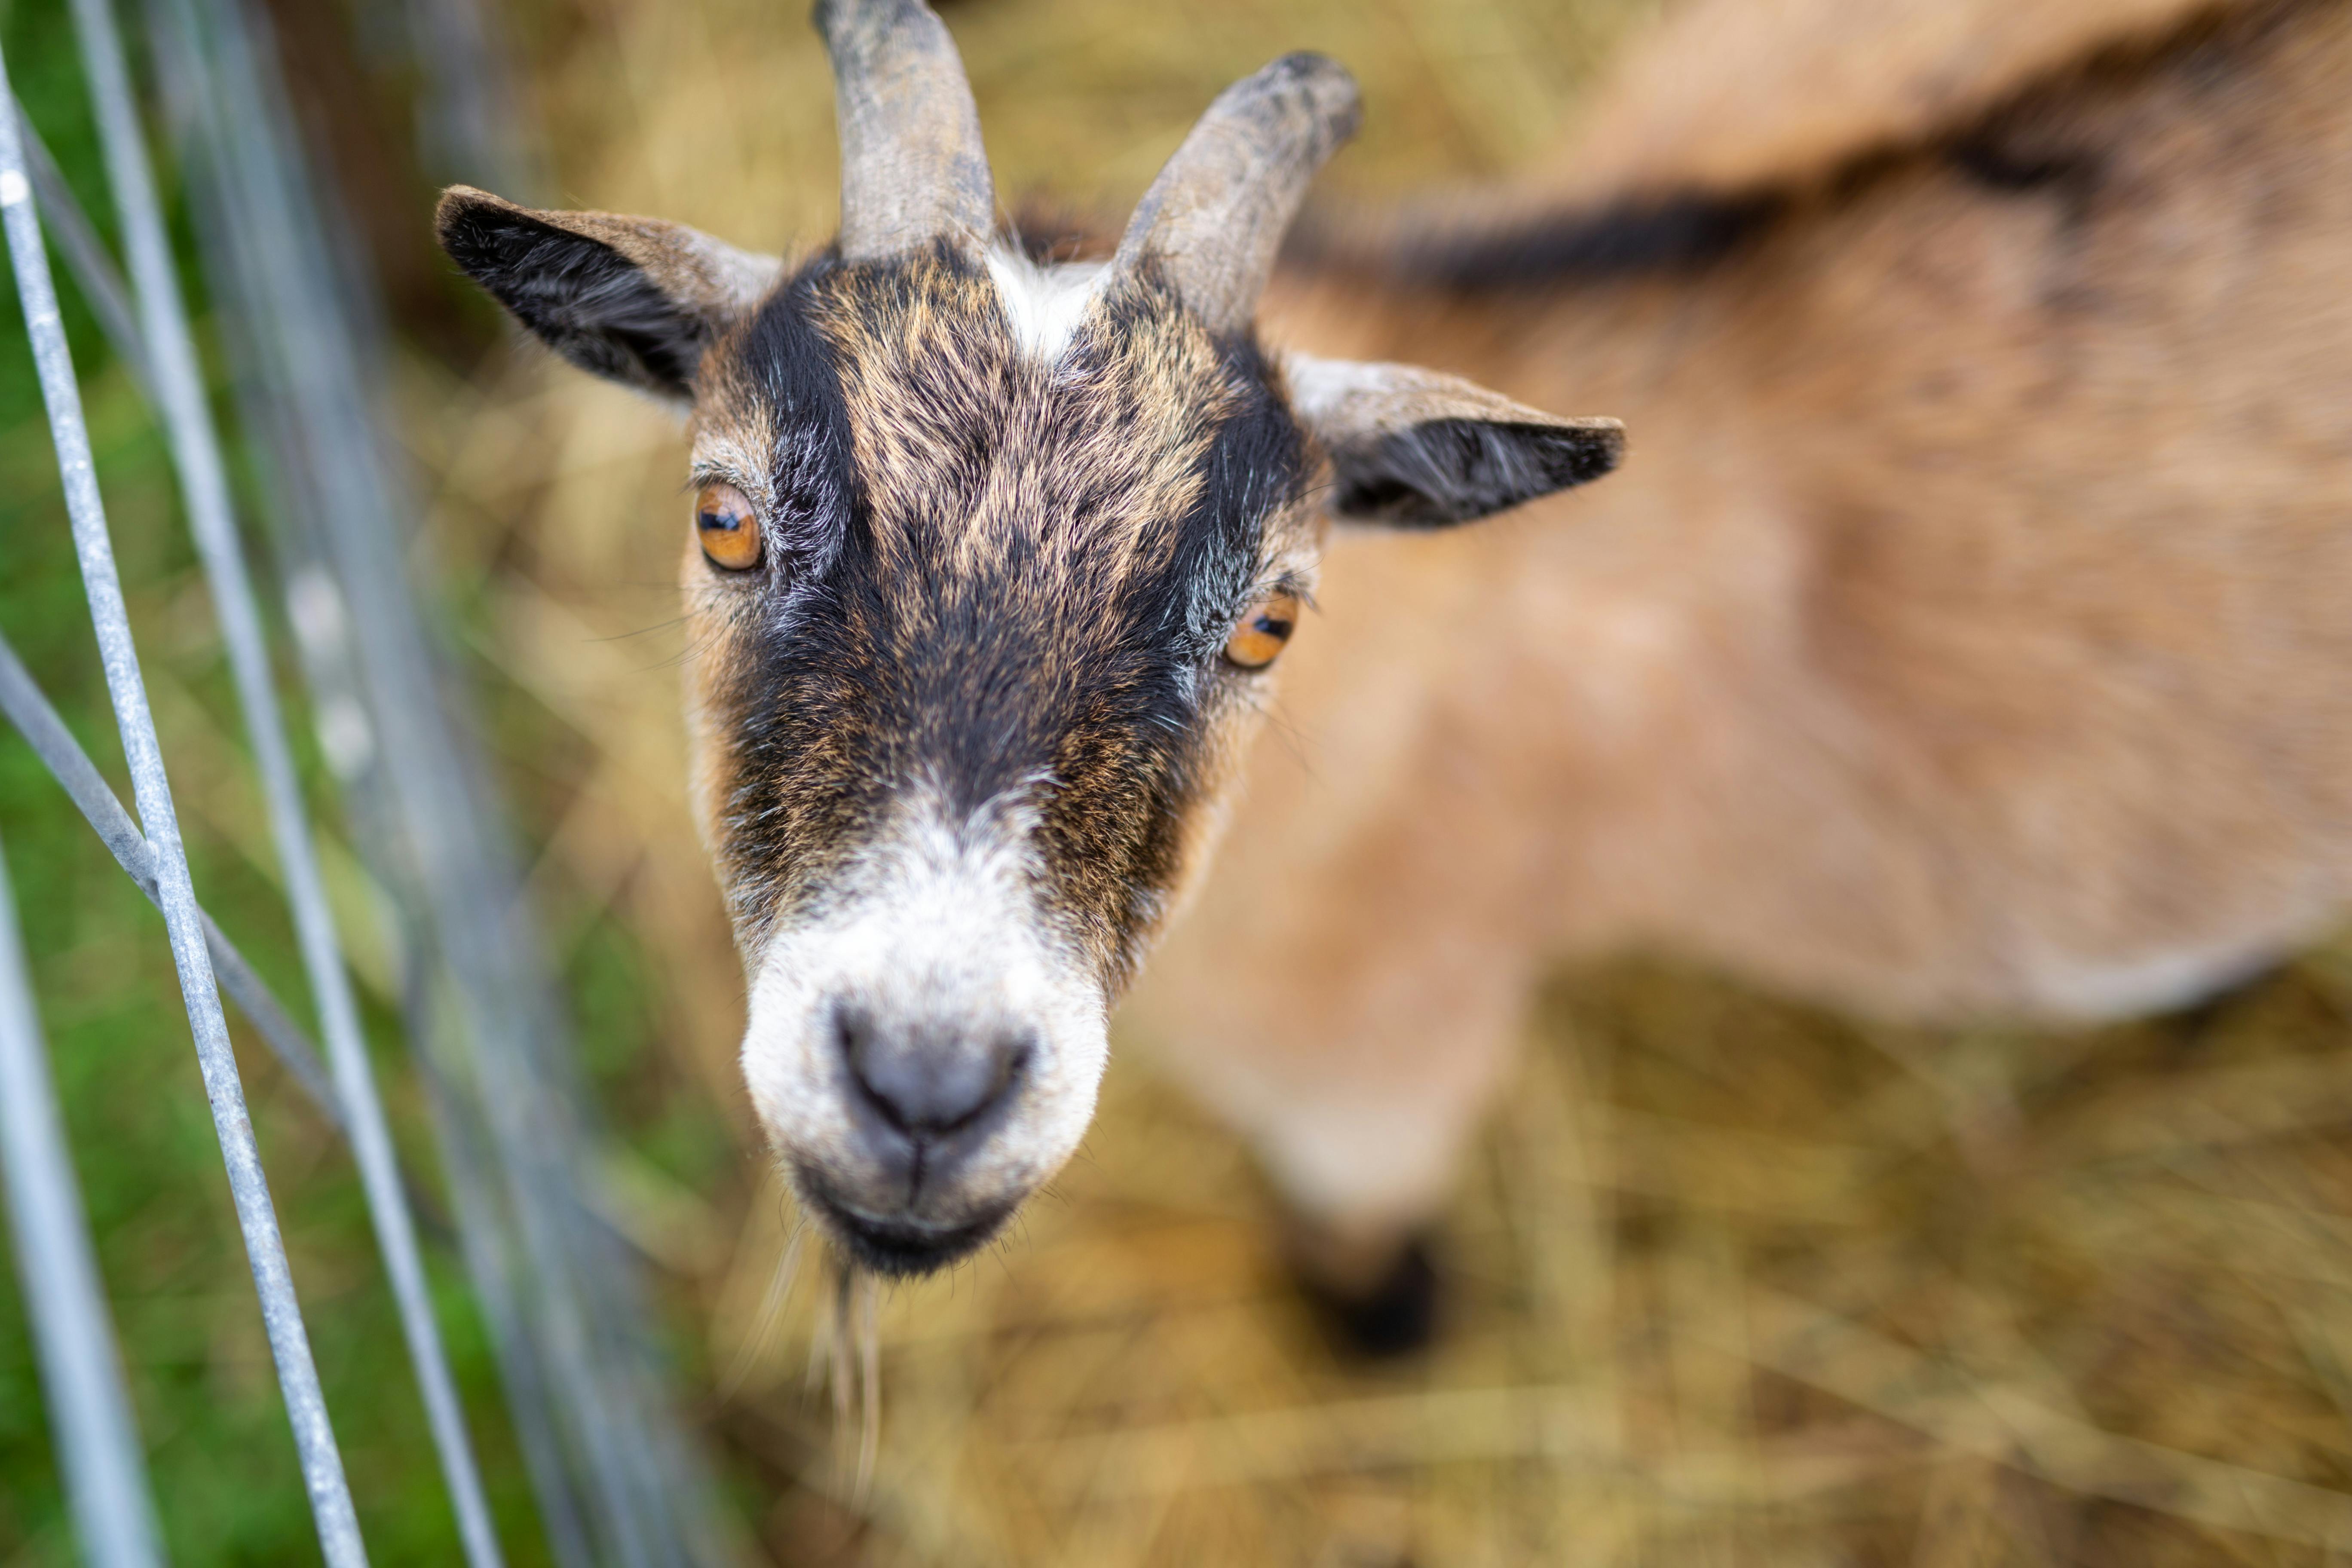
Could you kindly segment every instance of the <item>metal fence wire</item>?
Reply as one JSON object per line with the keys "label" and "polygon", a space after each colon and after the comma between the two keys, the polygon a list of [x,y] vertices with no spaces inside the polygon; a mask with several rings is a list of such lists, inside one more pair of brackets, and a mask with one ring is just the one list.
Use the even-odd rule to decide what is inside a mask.
{"label": "metal fence wire", "polygon": [[[520,879],[455,694],[406,580],[407,490],[377,416],[382,323],[307,172],[260,18],[237,0],[149,0],[148,37],[217,310],[229,331],[239,407],[283,510],[269,529],[311,700],[368,866],[396,902],[407,1030],[433,1118],[457,1244],[491,1333],[511,1418],[553,1558],[567,1568],[711,1563],[739,1556],[660,1376],[635,1258],[597,1210],[589,1179],[597,1135],[553,991],[520,907]],[[74,542],[132,784],[135,824],[2,637],[0,707],[163,918],[323,1558],[335,1568],[368,1560],[226,1033],[224,991],[353,1154],[468,1564],[495,1568],[502,1553],[427,1290],[409,1178],[395,1156],[320,867],[138,105],[110,0],[73,0],[74,20],[128,266],[126,280],[19,111],[0,60],[0,209],[61,472]],[[47,231],[163,429],[226,651],[271,826],[325,1058],[197,901],[122,595],[43,237]],[[46,1058],[5,868],[0,867],[0,1174],[74,1523],[89,1562],[139,1566],[163,1561],[137,1433]],[[410,0],[419,37],[435,41],[464,113],[446,117],[511,178],[517,146],[465,0]]]}

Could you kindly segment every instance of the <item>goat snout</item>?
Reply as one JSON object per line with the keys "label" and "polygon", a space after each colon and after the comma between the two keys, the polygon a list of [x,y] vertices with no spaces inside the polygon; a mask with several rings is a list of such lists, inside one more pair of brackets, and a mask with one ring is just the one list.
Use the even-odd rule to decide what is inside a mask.
{"label": "goat snout", "polygon": [[772,935],[753,975],[742,1060],[754,1107],[804,1208],[845,1254],[876,1271],[905,1276],[942,1268],[985,1244],[1077,1148],[1107,1058],[1106,1008],[1098,979],[1063,950],[1006,871],[917,836],[921,854],[874,852],[861,867],[869,882]]}
{"label": "goat snout", "polygon": [[848,1251],[867,1268],[893,1275],[920,1274],[943,1267],[988,1241],[1024,1194],[1005,1193],[987,1167],[1018,1113],[1040,1050],[1036,1032],[1018,1024],[896,1017],[845,1004],[830,1009],[828,1044],[846,1125],[831,1158],[799,1162],[799,1187]]}
{"label": "goat snout", "polygon": [[914,1145],[918,1152],[943,1152],[967,1134],[986,1135],[982,1125],[1013,1094],[1034,1052],[1034,1036],[1023,1029],[971,1030],[959,1027],[883,1026],[858,1011],[837,1012],[835,1030],[853,1083],[864,1106],[891,1132]]}

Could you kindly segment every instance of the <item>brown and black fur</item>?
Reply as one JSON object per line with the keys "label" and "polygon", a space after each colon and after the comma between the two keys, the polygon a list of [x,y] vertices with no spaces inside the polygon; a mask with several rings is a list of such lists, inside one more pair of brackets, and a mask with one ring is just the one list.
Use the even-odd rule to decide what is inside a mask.
{"label": "brown and black fur", "polygon": [[688,562],[712,737],[721,776],[716,844],[740,926],[752,934],[781,908],[824,897],[827,872],[860,850],[865,826],[919,777],[936,784],[959,814],[1025,792],[1040,808],[1052,909],[1113,991],[1122,988],[1181,879],[1192,807],[1225,763],[1227,718],[1254,701],[1255,679],[1218,657],[1234,616],[1268,586],[1291,585],[1276,565],[1303,516],[1308,451],[1251,339],[1217,340],[1146,279],[1128,289],[1050,366],[1019,351],[984,270],[938,250],[901,261],[849,265],[820,258],[782,283],[709,357],[696,419],[770,451],[775,517],[801,520],[743,581],[702,584]]}

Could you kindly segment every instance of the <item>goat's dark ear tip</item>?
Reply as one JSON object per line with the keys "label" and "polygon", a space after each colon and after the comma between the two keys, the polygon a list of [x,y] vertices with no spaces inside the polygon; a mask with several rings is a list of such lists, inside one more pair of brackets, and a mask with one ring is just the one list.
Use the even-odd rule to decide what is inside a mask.
{"label": "goat's dark ear tip", "polygon": [[1612,418],[1580,420],[1567,428],[1571,437],[1569,445],[1575,454],[1579,482],[1601,478],[1619,467],[1624,456],[1626,441],[1624,426],[1621,421]]}
{"label": "goat's dark ear tip", "polygon": [[497,199],[475,187],[464,184],[452,184],[442,191],[436,205],[436,227],[444,229],[487,202],[493,202]]}
{"label": "goat's dark ear tip", "polygon": [[499,216],[520,210],[495,195],[467,185],[458,184],[446,188],[437,201],[435,215],[436,237],[444,249],[464,265],[468,251],[478,248],[488,224]]}
{"label": "goat's dark ear tip", "polygon": [[1626,443],[1622,424],[1615,419],[1590,418],[1539,425],[1522,425],[1512,427],[1538,467],[1553,483],[1553,489],[1574,488],[1605,477],[1621,465]]}
{"label": "goat's dark ear tip", "polygon": [[1337,81],[1344,79],[1352,84],[1352,78],[1344,66],[1328,54],[1313,50],[1295,50],[1277,58],[1266,68],[1268,72],[1285,79],[1314,78]]}

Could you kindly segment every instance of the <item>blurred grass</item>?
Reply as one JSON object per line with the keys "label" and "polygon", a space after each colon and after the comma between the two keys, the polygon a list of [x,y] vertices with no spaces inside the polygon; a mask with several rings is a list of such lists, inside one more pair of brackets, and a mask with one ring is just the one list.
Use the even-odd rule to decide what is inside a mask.
{"label": "blurred grass", "polygon": [[[398,402],[429,509],[426,557],[478,688],[592,1073],[624,1142],[607,1174],[615,1211],[656,1263],[680,1375],[747,1521],[779,1563],[1805,1564],[2326,1563],[2352,1550],[2351,958],[2330,949],[2193,1015],[2070,1037],[1873,1029],[1642,961],[1560,976],[1530,1004],[1528,1061],[1471,1166],[1449,1235],[1451,1331],[1426,1363],[1377,1373],[1334,1363],[1278,1276],[1261,1191],[1235,1142],[1122,1059],[1085,1153],[1001,1249],[884,1302],[881,1456],[866,1498],[847,1486],[855,1445],[803,1383],[821,1293],[806,1280],[773,1322],[761,1310],[791,1218],[763,1165],[732,1067],[742,981],[684,805],[673,602],[683,442],[667,416],[525,349],[459,367],[424,351],[402,359]],[[0,739],[0,805],[72,1131],[177,1563],[300,1563],[315,1556],[158,924],[18,744]],[[1204,0],[1180,7],[1076,0],[963,0],[947,13],[970,64],[1001,185],[1117,216],[1219,87],[1287,47],[1326,48],[1365,81],[1367,130],[1330,181],[1368,193],[1501,171],[1536,152],[1647,0]],[[520,0],[508,11],[563,202],[674,216],[769,249],[822,238],[836,203],[826,71],[796,7],[747,0]],[[84,318],[70,321],[130,589],[204,895],[285,994],[302,996],[213,633],[153,433]],[[347,1162],[248,1050],[256,1113],[376,1562],[449,1562],[455,1544]],[[0,621],[110,769],[115,749],[18,324],[1,313]],[[16,1292],[0,1289],[0,1563],[71,1561]],[[0,34],[31,110],[103,222],[101,190],[59,8],[16,6]],[[443,1257],[444,1312],[517,1561],[540,1557],[479,1331]],[[373,1018],[404,1138],[432,1163],[388,1016]]]}

